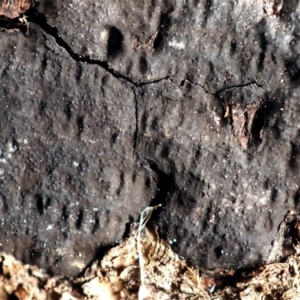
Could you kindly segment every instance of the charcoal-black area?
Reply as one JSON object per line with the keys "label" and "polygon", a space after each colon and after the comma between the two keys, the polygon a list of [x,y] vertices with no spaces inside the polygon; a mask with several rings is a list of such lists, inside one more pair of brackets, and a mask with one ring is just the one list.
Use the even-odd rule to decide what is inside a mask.
{"label": "charcoal-black area", "polygon": [[300,73],[299,4],[295,1],[137,1],[96,0],[90,1],[42,1],[29,11],[25,30],[21,32],[4,29],[0,32],[1,47],[0,56],[0,133],[0,226],[1,250],[9,252],[26,262],[35,263],[56,274],[77,275],[99,253],[121,241],[129,222],[137,221],[139,213],[149,205],[164,204],[153,216],[160,235],[169,242],[177,253],[201,269],[239,269],[250,268],[266,263],[273,246],[272,241],[278,239],[278,227],[289,210],[299,210],[299,176]]}
{"label": "charcoal-black area", "polygon": [[140,211],[146,207],[153,193],[151,185],[145,188],[146,174],[136,165],[134,155],[134,136],[136,129],[135,96],[131,87],[117,79],[98,66],[80,63],[73,60],[66,51],[57,45],[54,38],[46,35],[35,25],[30,24],[30,36],[26,37],[21,33],[1,33],[2,50],[0,55],[1,65],[0,69],[1,77],[0,100],[1,109],[0,130],[1,153],[0,158],[0,220],[1,250],[12,253],[24,261],[37,264],[56,274],[77,275],[101,251],[118,243],[122,240],[126,225],[132,216],[137,221]]}

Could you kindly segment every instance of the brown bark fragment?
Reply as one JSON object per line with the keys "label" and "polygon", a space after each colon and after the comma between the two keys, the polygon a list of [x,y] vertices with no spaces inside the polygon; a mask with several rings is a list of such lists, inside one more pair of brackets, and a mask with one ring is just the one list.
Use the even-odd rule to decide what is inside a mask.
{"label": "brown bark fragment", "polygon": [[[259,103],[252,103],[245,105],[237,104],[233,104],[229,107],[231,114],[232,119],[233,135],[237,138],[240,145],[243,149],[247,149],[249,141],[252,136],[251,131],[253,123],[254,118],[256,113],[259,108]],[[229,113],[228,107],[224,117],[228,117]]]}
{"label": "brown bark fragment", "polygon": [[15,18],[19,16],[19,15],[23,13],[30,8],[31,4],[31,0],[0,0],[0,15],[10,18]]}

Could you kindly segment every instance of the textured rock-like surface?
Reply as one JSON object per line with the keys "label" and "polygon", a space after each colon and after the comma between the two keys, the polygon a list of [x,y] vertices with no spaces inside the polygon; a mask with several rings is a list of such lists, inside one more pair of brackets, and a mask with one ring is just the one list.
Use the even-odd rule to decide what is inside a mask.
{"label": "textured rock-like surface", "polygon": [[[131,214],[135,219],[145,205],[163,203],[163,209],[155,215],[162,236],[170,240],[176,252],[188,259],[196,266],[204,268],[245,268],[266,262],[272,249],[272,241],[277,239],[279,225],[287,211],[299,209],[299,81],[300,76],[299,3],[295,1],[118,1],[88,1],[67,0],[63,1],[41,1],[39,6],[28,13],[29,28],[26,38],[22,34],[1,32],[3,50],[0,55],[1,69],[1,151],[2,242],[4,250],[11,249],[23,260],[33,259],[42,266],[50,267],[56,261],[56,272],[76,274],[76,264],[88,262],[100,246],[109,245],[121,238]],[[55,248],[58,255],[47,256],[49,247]],[[70,261],[77,255],[83,255],[70,267]]]}
{"label": "textured rock-like surface", "polygon": [[288,75],[295,79],[299,62],[295,56],[298,52],[297,32],[299,25],[299,7],[296,1],[223,1],[197,0],[189,2],[160,0],[152,1],[108,1],[94,0],[86,1],[69,0],[65,1],[42,1],[39,10],[47,17],[50,24],[58,29],[60,35],[76,52],[98,60],[107,61],[116,70],[138,82],[144,82],[174,75],[179,80],[188,79],[203,86],[212,93],[216,92],[225,87],[247,83],[256,79],[267,89],[271,84],[273,88],[279,84],[280,79],[285,80]]}
{"label": "textured rock-like surface", "polygon": [[[294,196],[297,190],[298,175],[289,168],[294,168],[293,153],[290,142],[297,143],[297,133],[293,131],[293,124],[289,113],[275,113],[266,109],[270,103],[263,104],[256,112],[251,129],[247,150],[243,149],[234,133],[234,129],[240,129],[244,122],[239,122],[239,116],[224,118],[227,100],[239,103],[240,111],[247,112],[247,106],[240,105],[244,94],[251,101],[250,96],[259,103],[263,92],[262,88],[252,85],[248,87],[231,89],[229,100],[223,95],[224,106],[219,98],[208,94],[198,86],[192,86],[188,83],[179,88],[169,81],[148,85],[139,89],[138,97],[140,121],[139,148],[140,157],[149,162],[150,167],[162,177],[160,183],[162,190],[157,201],[161,201],[165,198],[165,209],[159,214],[159,222],[162,234],[172,242],[175,250],[192,261],[196,265],[209,268],[238,268],[252,266],[256,263],[266,260],[271,246],[270,242],[276,235],[278,226],[287,210],[295,208]],[[285,130],[290,131],[291,137],[287,142],[283,137],[278,137],[276,122],[285,123]],[[259,109],[264,110],[264,123],[256,116],[260,114]],[[295,107],[298,100],[290,99]],[[234,98],[234,93],[240,97]],[[175,93],[176,99],[171,98]]]}
{"label": "textured rock-like surface", "polygon": [[99,67],[77,63],[68,57],[65,51],[56,45],[52,37],[45,38],[41,30],[31,25],[31,38],[26,38],[21,33],[1,34],[2,48],[1,55],[1,116],[0,129],[1,133],[0,176],[1,243],[4,251],[11,251],[19,258],[49,267],[56,272],[63,272],[67,274],[76,274],[91,260],[99,249],[113,244],[121,239],[130,215],[137,218],[141,209],[145,207],[150,195],[143,197],[145,180],[134,164],[135,100],[132,88],[116,79]]}

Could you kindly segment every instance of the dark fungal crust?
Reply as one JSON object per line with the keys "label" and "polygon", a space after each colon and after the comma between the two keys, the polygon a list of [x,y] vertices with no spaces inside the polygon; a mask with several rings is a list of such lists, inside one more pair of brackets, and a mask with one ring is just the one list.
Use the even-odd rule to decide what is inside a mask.
{"label": "dark fungal crust", "polygon": [[[299,211],[300,203],[299,174],[300,154],[299,129],[300,59],[297,55],[299,24],[294,2],[278,4],[269,2],[199,1],[117,1],[40,0],[37,6],[15,18],[1,17],[0,86],[0,229],[1,251],[9,251],[19,259],[36,264],[58,274],[77,275],[87,263],[123,238],[146,206],[164,205],[152,215],[160,234],[171,244],[173,250],[199,268],[212,270],[225,269],[242,270],[265,264],[278,236],[278,227],[288,210]],[[293,252],[294,239],[290,239],[285,248]]]}

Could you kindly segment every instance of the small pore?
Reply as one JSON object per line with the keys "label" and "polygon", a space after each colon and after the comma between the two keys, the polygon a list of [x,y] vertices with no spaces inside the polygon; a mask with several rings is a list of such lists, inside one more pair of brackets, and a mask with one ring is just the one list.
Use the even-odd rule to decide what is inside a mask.
{"label": "small pore", "polygon": [[109,58],[115,58],[122,52],[123,48],[123,36],[120,30],[113,26],[109,28],[109,33],[107,47],[107,54]]}

